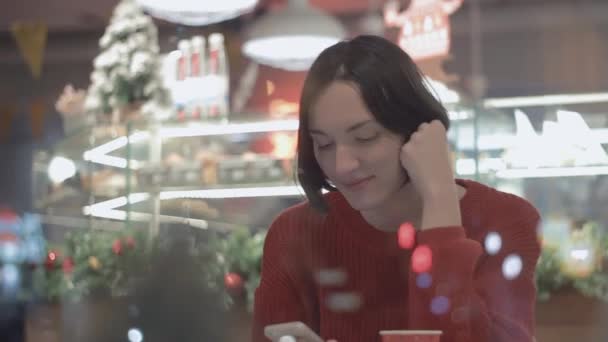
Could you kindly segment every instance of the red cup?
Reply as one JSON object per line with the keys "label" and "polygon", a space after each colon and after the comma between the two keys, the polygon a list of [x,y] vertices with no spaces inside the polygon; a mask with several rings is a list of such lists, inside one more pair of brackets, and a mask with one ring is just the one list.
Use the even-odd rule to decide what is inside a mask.
{"label": "red cup", "polygon": [[379,331],[382,338],[382,342],[440,342],[441,331],[437,330],[388,330],[384,331]]}

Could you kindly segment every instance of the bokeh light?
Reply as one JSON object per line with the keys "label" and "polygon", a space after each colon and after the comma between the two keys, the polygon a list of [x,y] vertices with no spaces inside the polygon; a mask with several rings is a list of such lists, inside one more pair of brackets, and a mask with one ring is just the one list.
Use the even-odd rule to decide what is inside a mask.
{"label": "bokeh light", "polygon": [[330,294],[327,298],[326,304],[329,309],[335,312],[353,312],[357,310],[361,307],[362,301],[361,297],[359,294],[351,292],[345,292],[339,293]]}
{"label": "bokeh light", "polygon": [[19,278],[19,270],[17,266],[13,264],[7,264],[2,267],[2,277],[3,283],[8,284],[15,284],[18,282]]}
{"label": "bokeh light", "polygon": [[341,269],[336,268],[334,269],[321,269],[317,274],[316,279],[319,285],[324,286],[339,286],[344,284],[347,279],[347,275],[345,271]]}
{"label": "bokeh light", "polygon": [[406,249],[410,249],[414,246],[415,242],[415,230],[412,224],[408,222],[404,222],[406,223],[401,224],[398,230],[398,243],[401,248]]}
{"label": "bokeh light", "polygon": [[56,156],[50,162],[48,168],[48,174],[49,178],[53,183],[58,184],[64,181],[69,178],[73,177],[76,173],[76,167],[73,161],[64,157]]}
{"label": "bokeh light", "polygon": [[412,270],[417,273],[422,273],[430,271],[432,264],[432,252],[430,248],[426,245],[421,245],[416,248],[412,254]]}
{"label": "bokeh light", "polygon": [[502,265],[502,269],[503,275],[506,279],[511,280],[517,278],[520,274],[522,270],[523,264],[520,256],[513,254],[509,254],[504,260]]}
{"label": "bokeh light", "polygon": [[424,289],[429,288],[432,284],[432,276],[428,273],[421,273],[416,276],[416,283],[419,288]]}
{"label": "bokeh light", "polygon": [[493,255],[497,254],[500,250],[502,246],[502,240],[500,236],[501,235],[496,232],[492,232],[488,233],[485,239],[485,243],[484,243],[486,251],[489,255]]}
{"label": "bokeh light", "polygon": [[16,242],[12,241],[8,241],[4,242],[0,242],[0,260],[5,263],[15,263],[20,262],[20,257],[19,248]]}
{"label": "bokeh light", "polygon": [[444,296],[437,296],[431,300],[430,308],[432,313],[436,315],[440,315],[444,314],[448,312],[450,307],[450,302],[448,298]]}
{"label": "bokeh light", "polygon": [[127,334],[129,342],[142,342],[143,340],[143,335],[141,331],[139,329],[135,328],[132,328],[128,330],[128,334]]}
{"label": "bokeh light", "polygon": [[591,254],[590,250],[588,249],[575,249],[570,251],[570,257],[576,260],[580,261],[584,261],[588,259]]}

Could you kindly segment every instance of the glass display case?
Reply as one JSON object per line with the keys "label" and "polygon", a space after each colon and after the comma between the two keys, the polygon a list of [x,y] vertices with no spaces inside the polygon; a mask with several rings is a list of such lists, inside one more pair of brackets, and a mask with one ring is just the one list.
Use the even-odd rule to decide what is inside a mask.
{"label": "glass display case", "polygon": [[[259,228],[267,227],[272,217],[288,204],[301,200],[303,192],[295,183],[294,173],[297,119],[271,119],[250,115],[241,115],[233,121],[214,121],[154,122],[138,120],[119,125],[88,125],[76,130],[50,151],[40,152],[37,157],[36,199],[38,208],[51,216],[87,216],[92,224],[109,220],[148,226],[156,231],[160,222],[184,222],[203,229],[210,225],[235,224],[252,225]],[[605,105],[608,99],[568,95],[506,99],[485,99],[476,114],[469,106],[448,104],[452,126],[448,134],[454,153],[454,167],[457,177],[475,179],[504,191],[527,198],[538,208],[547,223],[559,215],[573,221],[594,220],[606,226],[608,220],[605,210],[608,200],[605,194],[608,159],[605,149],[608,139]],[[67,172],[70,177],[54,183],[46,177],[53,160],[55,167]],[[71,161],[74,169],[70,175]]]}
{"label": "glass display case", "polygon": [[564,224],[556,224],[556,220],[572,222],[595,221],[604,230],[608,223],[605,209],[608,205],[606,193],[606,181],[608,173],[608,155],[605,150],[608,143],[608,119],[606,108],[608,97],[601,94],[578,94],[531,97],[485,99],[476,119],[458,121],[451,135],[459,137],[454,140],[457,153],[456,171],[464,177],[470,175],[484,183],[504,191],[516,194],[529,200],[538,208],[544,220],[543,233],[545,240],[558,244],[566,238],[566,231],[558,232]]}
{"label": "glass display case", "polygon": [[[236,224],[263,228],[276,213],[272,208],[286,206],[278,204],[285,197],[300,198],[303,192],[294,183],[294,163],[297,123],[295,119],[268,120],[244,116],[240,119],[229,122],[208,122],[200,121],[156,123],[143,120],[130,122],[123,125],[99,125],[83,128],[69,136],[51,151],[40,152],[36,158],[37,208],[52,216],[88,217],[92,227],[105,224],[106,220],[137,226],[147,225],[153,233],[157,231],[160,223],[185,223],[193,227],[227,229]],[[54,181],[45,174],[56,167],[59,159],[61,172],[68,172]]]}

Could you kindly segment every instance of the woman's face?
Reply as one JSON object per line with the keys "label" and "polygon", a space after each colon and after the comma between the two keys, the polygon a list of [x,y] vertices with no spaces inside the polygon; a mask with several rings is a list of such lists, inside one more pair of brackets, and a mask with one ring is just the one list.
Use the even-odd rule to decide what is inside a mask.
{"label": "woman's face", "polygon": [[331,183],[342,193],[353,208],[361,211],[381,208],[405,183],[406,174],[400,163],[400,151],[405,138],[389,131],[376,121],[365,104],[354,84],[342,81],[335,81],[328,86],[311,109],[309,120],[310,133],[313,141],[315,157],[322,170]]}

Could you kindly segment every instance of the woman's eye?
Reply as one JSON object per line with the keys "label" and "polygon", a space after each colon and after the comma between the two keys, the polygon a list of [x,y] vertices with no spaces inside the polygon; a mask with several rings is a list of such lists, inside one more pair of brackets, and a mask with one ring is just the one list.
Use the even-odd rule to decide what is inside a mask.
{"label": "woman's eye", "polygon": [[316,143],[318,149],[320,150],[324,150],[329,148],[334,144],[330,143],[320,144],[321,143]]}
{"label": "woman's eye", "polygon": [[362,137],[357,137],[356,140],[360,142],[369,142],[375,140],[377,137],[378,139],[379,134],[374,134],[374,135]]}

